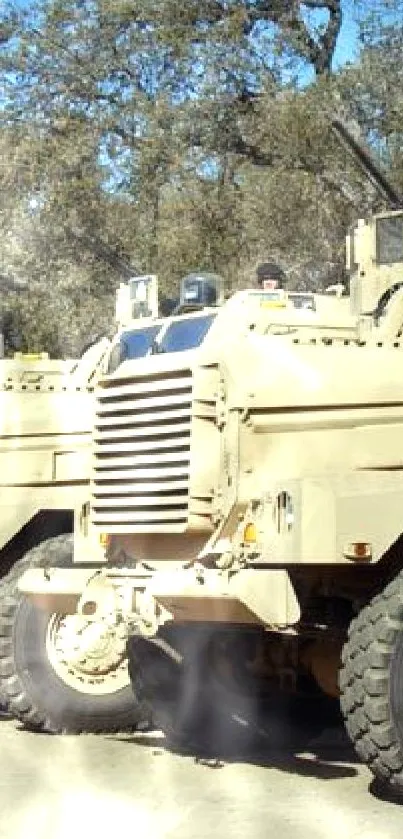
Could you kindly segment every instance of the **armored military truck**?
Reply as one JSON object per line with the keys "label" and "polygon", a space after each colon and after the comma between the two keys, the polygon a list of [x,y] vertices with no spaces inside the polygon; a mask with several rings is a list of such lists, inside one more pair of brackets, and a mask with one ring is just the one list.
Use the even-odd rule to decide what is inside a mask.
{"label": "armored military truck", "polygon": [[392,210],[358,222],[347,238],[351,290],[349,314],[277,303],[276,292],[252,289],[237,293],[221,306],[197,310],[197,289],[193,298],[193,311],[172,317],[158,327],[147,356],[134,362],[128,353],[100,382],[96,395],[90,499],[76,510],[74,569],[28,570],[18,585],[28,602],[46,614],[57,609],[117,628],[127,637],[134,704],[151,701],[159,725],[172,732],[187,732],[202,708],[196,697],[227,707],[243,702],[246,687],[254,690],[261,681],[295,693],[317,685],[330,696],[339,696],[348,731],[360,757],[378,778],[403,791],[403,584],[402,533],[403,486],[401,449],[403,442],[402,364],[403,290],[400,282],[403,259],[403,210]]}

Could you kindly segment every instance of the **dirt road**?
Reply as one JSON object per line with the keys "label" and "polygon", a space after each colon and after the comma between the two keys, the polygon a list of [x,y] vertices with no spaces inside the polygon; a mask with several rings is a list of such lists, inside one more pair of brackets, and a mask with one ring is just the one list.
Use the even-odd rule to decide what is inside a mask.
{"label": "dirt road", "polygon": [[144,839],[269,839],[402,839],[403,806],[379,799],[373,789],[369,772],[357,763],[340,727],[335,725],[315,741],[310,731],[299,737],[282,721],[275,725],[276,734],[269,739],[270,727],[252,731],[235,722],[233,733],[219,749],[198,755],[171,750],[157,732],[145,732],[134,735],[82,736],[65,737],[34,734],[23,730],[11,720],[0,719],[0,839],[114,839],[131,836]]}

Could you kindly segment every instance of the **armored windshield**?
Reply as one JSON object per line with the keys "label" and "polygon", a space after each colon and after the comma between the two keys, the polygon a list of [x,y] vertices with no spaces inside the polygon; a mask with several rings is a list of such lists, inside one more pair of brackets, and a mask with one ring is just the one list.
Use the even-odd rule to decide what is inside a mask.
{"label": "armored windshield", "polygon": [[204,339],[215,317],[215,313],[204,316],[172,320],[167,327],[160,323],[126,332],[121,335],[119,342],[111,352],[107,373],[111,374],[126,360],[138,359],[153,353],[166,353],[177,352],[198,347]]}
{"label": "armored windshield", "polygon": [[161,328],[160,323],[143,329],[129,332],[123,334],[120,341],[121,345],[122,355],[121,361],[129,359],[135,359],[143,357],[149,352],[156,337]]}
{"label": "armored windshield", "polygon": [[107,373],[112,373],[125,361],[129,359],[136,359],[144,357],[150,352],[156,337],[161,328],[160,324],[154,325],[123,333],[120,338],[119,342],[112,351],[109,361]]}
{"label": "armored windshield", "polygon": [[160,342],[157,338],[157,346],[156,351],[166,353],[177,352],[195,348],[199,346],[206,336],[215,316],[214,314],[204,315],[204,316],[173,320],[161,337]]}

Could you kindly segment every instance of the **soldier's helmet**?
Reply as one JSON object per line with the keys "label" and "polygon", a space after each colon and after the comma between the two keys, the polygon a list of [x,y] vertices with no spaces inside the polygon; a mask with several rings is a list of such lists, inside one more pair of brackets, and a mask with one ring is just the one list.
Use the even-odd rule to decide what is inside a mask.
{"label": "soldier's helmet", "polygon": [[258,266],[256,271],[257,283],[260,288],[270,287],[281,288],[285,288],[287,280],[285,273],[277,263],[271,261],[263,263]]}

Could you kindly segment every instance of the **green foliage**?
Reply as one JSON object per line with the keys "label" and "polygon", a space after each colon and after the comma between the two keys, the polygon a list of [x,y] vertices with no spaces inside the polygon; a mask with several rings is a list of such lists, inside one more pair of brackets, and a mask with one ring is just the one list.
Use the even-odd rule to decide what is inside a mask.
{"label": "green foliage", "polygon": [[[42,0],[24,13],[6,15],[0,34],[3,44],[0,66],[5,94],[0,142],[1,277],[28,282],[29,290],[3,291],[3,310],[7,313],[9,348],[17,331],[22,349],[47,349],[54,355],[75,355],[91,337],[113,330],[114,292],[119,281],[139,272],[157,272],[164,293],[174,295],[179,278],[191,270],[204,268],[220,272],[235,287],[251,282],[257,262],[273,256],[287,269],[296,287],[320,287],[342,276],[344,231],[357,215],[379,206],[377,197],[329,132],[328,116],[345,104],[395,177],[403,183],[401,131],[402,80],[398,2],[355,3],[364,45],[359,64],[333,74],[331,67],[346,1],[308,2],[265,0],[189,0],[184,4],[166,0]],[[398,18],[385,17],[386,4]]]}

